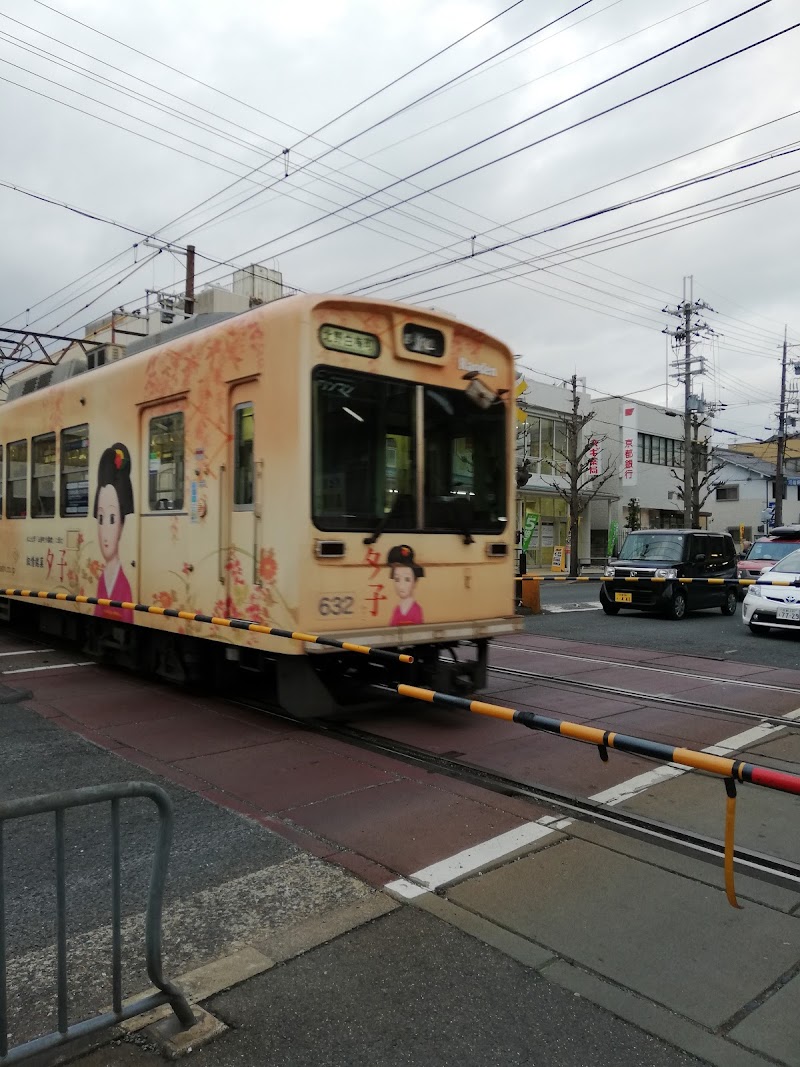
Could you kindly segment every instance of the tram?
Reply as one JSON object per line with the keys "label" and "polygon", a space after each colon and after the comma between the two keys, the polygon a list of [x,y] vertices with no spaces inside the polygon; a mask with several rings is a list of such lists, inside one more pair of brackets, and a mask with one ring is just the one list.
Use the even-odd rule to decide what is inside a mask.
{"label": "tram", "polygon": [[370,299],[305,295],[288,297],[205,326],[201,318],[155,336],[132,355],[116,350],[112,362],[66,350],[56,370],[15,389],[0,407],[0,587],[64,592],[212,614],[412,653],[416,663],[393,669],[305,642],[112,607],[7,598],[0,602],[6,620],[27,609],[43,632],[82,640],[86,649],[180,681],[236,669],[263,673],[275,687],[277,701],[297,716],[334,708],[377,678],[472,692],[485,684],[488,641],[518,629],[513,590],[514,366],[509,348],[478,329],[438,312]]}

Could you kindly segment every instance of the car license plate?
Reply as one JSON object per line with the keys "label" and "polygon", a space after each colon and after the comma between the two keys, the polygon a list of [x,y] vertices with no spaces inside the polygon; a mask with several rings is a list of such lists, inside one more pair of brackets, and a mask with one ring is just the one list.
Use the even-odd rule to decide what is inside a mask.
{"label": "car license plate", "polygon": [[779,607],[777,610],[777,619],[780,620],[797,622],[800,621],[800,607]]}
{"label": "car license plate", "polygon": [[620,603],[632,603],[632,593],[628,592],[615,592],[615,602]]}

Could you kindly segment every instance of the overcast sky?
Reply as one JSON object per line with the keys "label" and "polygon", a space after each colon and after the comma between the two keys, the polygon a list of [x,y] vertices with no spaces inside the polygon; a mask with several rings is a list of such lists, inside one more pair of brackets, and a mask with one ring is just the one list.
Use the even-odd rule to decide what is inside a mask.
{"label": "overcast sky", "polygon": [[[231,266],[260,262],[281,270],[286,284],[305,291],[360,292],[447,310],[499,336],[537,375],[582,376],[594,394],[625,393],[659,405],[665,403],[668,351],[663,329],[678,323],[661,309],[682,299],[684,276],[694,276],[694,297],[712,306],[702,317],[715,333],[697,344],[708,372],[694,384],[708,399],[728,404],[712,421],[752,440],[775,428],[784,323],[791,342],[800,342],[798,283],[800,152],[800,28],[661,87],[800,21],[797,0],[519,0],[407,0],[403,5],[354,0],[190,4],[91,0],[0,0],[0,109],[4,117],[0,204],[3,239],[0,323],[79,336],[86,323],[119,306],[143,307],[146,290],[181,290],[185,258],[142,245],[141,236],[27,196],[20,188],[198,252],[198,285],[230,282]],[[646,63],[650,57],[740,14],[739,18]],[[708,179],[659,196],[653,193],[703,176]]]}

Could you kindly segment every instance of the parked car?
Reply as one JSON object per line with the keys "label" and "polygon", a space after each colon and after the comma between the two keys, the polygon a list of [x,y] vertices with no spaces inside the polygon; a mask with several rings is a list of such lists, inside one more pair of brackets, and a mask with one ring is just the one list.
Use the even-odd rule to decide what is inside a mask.
{"label": "parked car", "polygon": [[[738,577],[742,579],[757,579],[764,570],[800,547],[800,525],[774,527],[768,535],[757,539],[751,546],[746,555],[737,566]],[[747,587],[739,587],[739,599],[744,600]]]}
{"label": "parked car", "polygon": [[[678,530],[667,529],[630,532],[618,556],[609,560],[600,589],[600,603],[606,615],[615,615],[623,608],[662,612],[676,620],[681,619],[691,610],[718,606],[724,615],[735,615],[738,599],[736,585],[719,585],[702,582],[680,585],[678,578],[736,578],[736,551],[731,534],[682,529]],[[625,578],[636,578],[637,582],[626,582]]]}
{"label": "parked car", "polygon": [[[742,608],[742,620],[755,635],[767,635],[773,629],[800,631],[800,549],[796,549],[782,559],[762,571],[756,584],[747,588]],[[777,585],[772,582],[796,583],[793,585]]]}

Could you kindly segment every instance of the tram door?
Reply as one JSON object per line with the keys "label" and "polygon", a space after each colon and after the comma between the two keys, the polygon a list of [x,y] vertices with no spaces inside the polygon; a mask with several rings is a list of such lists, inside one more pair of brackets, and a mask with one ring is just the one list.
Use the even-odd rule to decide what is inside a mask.
{"label": "tram door", "polygon": [[262,503],[260,498],[261,486],[261,464],[255,459],[255,382],[235,386],[231,391],[229,407],[229,447],[227,469],[222,481],[224,531],[222,561],[226,598],[232,603],[234,613],[241,615],[249,599],[250,589],[261,584],[260,570]]}

